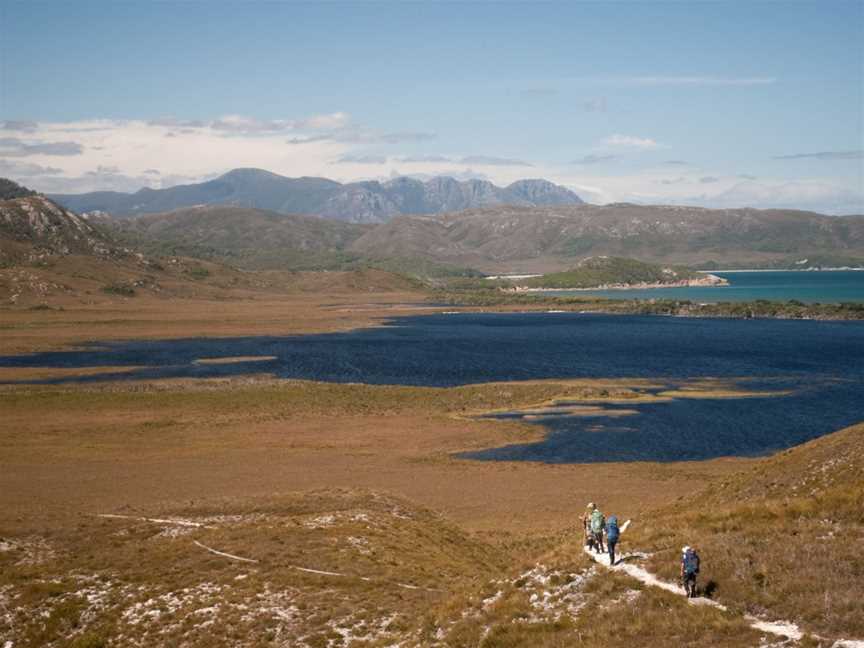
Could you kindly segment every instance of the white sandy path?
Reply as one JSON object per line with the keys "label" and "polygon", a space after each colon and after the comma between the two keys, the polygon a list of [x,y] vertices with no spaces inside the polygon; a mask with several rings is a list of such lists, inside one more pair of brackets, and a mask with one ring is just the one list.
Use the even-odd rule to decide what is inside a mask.
{"label": "white sandy path", "polygon": [[216,528],[199,523],[182,519],[169,519],[153,518],[116,514],[97,514],[96,517],[114,519],[122,519],[144,521],[160,524],[166,524],[186,527],[203,528]]}
{"label": "white sandy path", "polygon": [[220,551],[206,545],[194,539],[193,543],[198,546],[213,554],[233,560],[257,564],[259,561],[255,559],[251,559]]}
{"label": "white sandy path", "polygon": [[[640,557],[642,554],[622,554],[614,566],[610,564],[608,553],[598,554],[590,550],[587,546],[583,546],[583,551],[594,561],[611,570],[625,573],[630,576],[649,586],[659,588],[679,596],[686,596],[681,586],[659,579],[655,575],[640,567],[621,561],[629,557]],[[783,621],[765,621],[750,615],[744,615],[745,619],[751,627],[762,632],[798,641],[805,635],[795,623]],[[696,605],[707,605],[723,611],[727,611],[727,607],[713,600],[702,597],[687,599],[689,604]],[[832,648],[864,648],[864,641],[852,640],[839,640],[832,643]],[[630,523],[628,519],[621,528],[621,534],[625,531]],[[811,635],[819,639],[826,639],[817,635]]]}
{"label": "white sandy path", "polygon": [[[294,565],[288,565],[289,568],[301,572],[325,576],[348,578],[355,578],[367,582],[378,582],[391,585],[405,589],[440,593],[442,590],[382,579],[307,568]],[[188,520],[153,518],[115,514],[97,514],[97,517],[113,519],[125,519],[143,521],[164,525],[175,525],[199,528],[216,528]],[[215,555],[232,560],[250,563],[259,564],[259,560],[240,556],[221,551],[204,544],[197,540],[193,540],[193,544]]]}

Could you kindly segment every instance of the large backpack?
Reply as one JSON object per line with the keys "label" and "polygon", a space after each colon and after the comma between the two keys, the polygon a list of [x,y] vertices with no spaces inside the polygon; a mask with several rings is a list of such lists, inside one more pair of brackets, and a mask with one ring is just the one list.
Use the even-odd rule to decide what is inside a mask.
{"label": "large backpack", "polygon": [[591,517],[591,529],[595,534],[602,532],[604,524],[604,519],[603,515],[600,511],[595,509]]}
{"label": "large backpack", "polygon": [[682,560],[685,574],[690,575],[697,574],[699,571],[699,558],[697,553],[691,550],[684,554]]}
{"label": "large backpack", "polygon": [[617,542],[620,534],[616,516],[611,516],[608,519],[606,533],[608,541],[613,542]]}

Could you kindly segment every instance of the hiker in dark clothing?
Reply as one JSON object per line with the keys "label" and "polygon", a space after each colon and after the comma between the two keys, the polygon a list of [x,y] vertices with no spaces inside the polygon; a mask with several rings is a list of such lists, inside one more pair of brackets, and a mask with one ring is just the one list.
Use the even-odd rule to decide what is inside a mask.
{"label": "hiker in dark clothing", "polygon": [[615,564],[615,549],[620,536],[620,531],[618,525],[616,516],[610,516],[607,521],[606,526],[606,539],[608,552],[611,566]]}
{"label": "hiker in dark clothing", "polygon": [[681,577],[682,583],[688,598],[695,598],[697,595],[697,579],[700,568],[700,559],[695,549],[686,545],[682,550],[681,567]]}

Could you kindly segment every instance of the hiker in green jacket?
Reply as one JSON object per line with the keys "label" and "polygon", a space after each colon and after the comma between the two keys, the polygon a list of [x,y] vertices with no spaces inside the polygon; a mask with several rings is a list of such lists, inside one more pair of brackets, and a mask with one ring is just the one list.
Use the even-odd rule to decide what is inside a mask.
{"label": "hiker in green jacket", "polygon": [[605,519],[601,511],[597,507],[592,511],[590,522],[591,532],[593,533],[595,549],[598,553],[605,553],[603,542],[603,535],[605,523]]}

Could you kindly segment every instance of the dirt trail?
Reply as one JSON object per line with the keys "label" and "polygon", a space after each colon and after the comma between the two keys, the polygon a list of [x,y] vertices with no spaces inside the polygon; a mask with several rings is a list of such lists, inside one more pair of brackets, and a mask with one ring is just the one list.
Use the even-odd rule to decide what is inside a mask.
{"label": "dirt trail", "polygon": [[[660,579],[650,572],[634,564],[626,562],[630,559],[645,558],[645,554],[634,552],[620,555],[615,565],[610,565],[609,554],[598,554],[590,550],[587,546],[583,546],[583,551],[595,562],[610,570],[625,573],[630,576],[649,586],[656,587],[679,596],[685,596],[685,592],[680,585],[666,581]],[[745,619],[753,629],[795,641],[799,641],[806,635],[796,624],[786,621],[766,621],[750,615],[744,615]],[[728,607],[710,599],[700,597],[687,600],[690,605],[705,605],[724,611],[728,611]],[[864,641],[854,640],[835,640],[830,648],[864,648]],[[829,639],[816,635],[810,635],[824,641]],[[629,523],[629,521],[622,526],[622,532]]]}
{"label": "dirt trail", "polygon": [[[361,576],[303,567],[295,565],[287,565],[288,568],[305,573],[342,578],[354,578],[367,582],[376,582],[386,585],[390,585],[409,590],[419,590],[436,593],[441,593],[443,590],[394,581],[390,581],[375,577]],[[165,519],[115,514],[97,514],[96,517],[112,519],[124,519],[148,522],[160,525],[173,525],[197,528],[210,529],[217,528],[192,521],[178,518]],[[191,539],[193,544],[210,553],[231,560],[259,564],[259,560],[240,556],[215,549],[195,539]]]}

